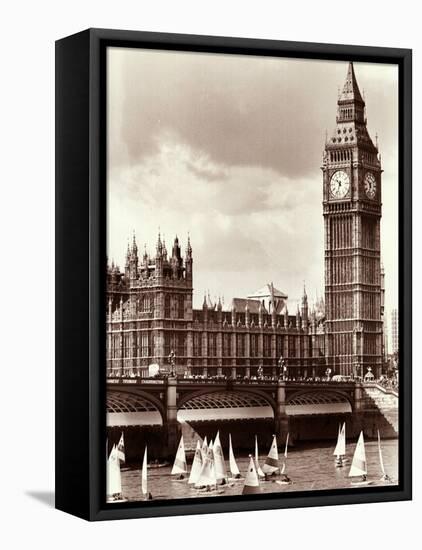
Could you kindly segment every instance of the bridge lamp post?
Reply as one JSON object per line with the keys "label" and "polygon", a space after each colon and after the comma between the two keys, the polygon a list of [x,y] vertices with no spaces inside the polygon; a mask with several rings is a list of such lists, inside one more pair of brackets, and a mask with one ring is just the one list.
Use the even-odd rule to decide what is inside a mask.
{"label": "bridge lamp post", "polygon": [[170,375],[171,377],[175,377],[175,353],[172,349],[168,357],[168,361],[170,365]]}
{"label": "bridge lamp post", "polygon": [[283,379],[284,380],[286,379],[287,371],[287,367],[283,358],[283,356],[280,356],[278,363],[280,369],[280,373],[279,378]]}

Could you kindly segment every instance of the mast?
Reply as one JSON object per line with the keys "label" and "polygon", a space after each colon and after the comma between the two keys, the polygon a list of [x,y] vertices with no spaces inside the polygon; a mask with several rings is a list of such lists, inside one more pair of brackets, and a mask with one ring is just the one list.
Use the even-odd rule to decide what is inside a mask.
{"label": "mast", "polygon": [[259,462],[258,443],[257,435],[255,435],[255,459],[257,470],[258,476],[261,477],[265,477],[265,475],[260,466]]}

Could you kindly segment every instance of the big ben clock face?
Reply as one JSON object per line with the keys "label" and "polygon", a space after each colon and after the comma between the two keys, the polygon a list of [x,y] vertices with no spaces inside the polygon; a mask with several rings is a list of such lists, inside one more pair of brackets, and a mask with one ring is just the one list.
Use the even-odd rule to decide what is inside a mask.
{"label": "big ben clock face", "polygon": [[364,180],[364,184],[365,192],[368,198],[373,199],[375,198],[377,187],[376,179],[373,173],[369,172],[366,172]]}
{"label": "big ben clock face", "polygon": [[347,194],[349,190],[350,186],[350,182],[349,177],[346,172],[342,171],[336,171],[332,176],[330,182],[330,189],[331,195],[335,198],[339,199],[344,198]]}

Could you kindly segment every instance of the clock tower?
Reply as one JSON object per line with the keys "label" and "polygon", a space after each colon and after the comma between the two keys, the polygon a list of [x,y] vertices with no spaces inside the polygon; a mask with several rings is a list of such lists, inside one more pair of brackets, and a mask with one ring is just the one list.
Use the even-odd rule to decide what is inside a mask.
{"label": "clock tower", "polygon": [[332,374],[364,376],[370,366],[375,377],[380,373],[382,362],[382,346],[383,334],[380,243],[381,197],[381,157],[368,132],[364,101],[359,90],[354,71],[353,63],[349,63],[346,80],[337,102],[336,126],[331,137],[327,138],[323,158],[323,210],[325,229],[325,282],[326,334],[325,351],[327,366],[332,369]]}

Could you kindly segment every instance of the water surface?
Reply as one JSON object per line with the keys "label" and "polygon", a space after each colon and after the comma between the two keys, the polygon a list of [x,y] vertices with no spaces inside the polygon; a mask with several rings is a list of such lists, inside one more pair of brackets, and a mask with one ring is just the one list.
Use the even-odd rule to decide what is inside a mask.
{"label": "water surface", "polygon": [[[325,443],[315,444],[298,444],[295,448],[289,449],[286,468],[286,472],[292,480],[292,484],[282,486],[272,481],[261,482],[260,488],[262,493],[281,493],[293,491],[304,491],[351,488],[351,479],[348,475],[354,450],[356,444],[347,444],[347,462],[343,468],[335,468],[333,453],[334,447],[332,443]],[[156,469],[148,468],[148,489],[155,500],[205,497],[207,493],[197,491],[187,484],[187,479],[181,482],[175,480],[171,473],[171,465]],[[131,501],[142,500],[141,487],[141,475],[140,466],[134,465],[122,469],[122,488],[124,498]],[[366,441],[365,445],[367,462],[368,480],[373,482],[371,486],[386,485],[379,480],[382,474],[379,459],[377,441]],[[386,472],[393,480],[396,485],[398,481],[398,440],[387,440],[382,442],[384,464]],[[223,496],[240,495],[242,492],[244,480],[234,482],[233,486],[224,488]],[[248,455],[236,455],[236,459],[241,475],[245,476],[249,462]],[[228,467],[228,449],[223,449],[227,467]],[[260,458],[261,468],[265,460],[266,455],[262,454]],[[284,459],[280,452],[280,465]],[[189,471],[191,464],[191,460],[188,465]],[[214,494],[208,495],[212,498]]]}

